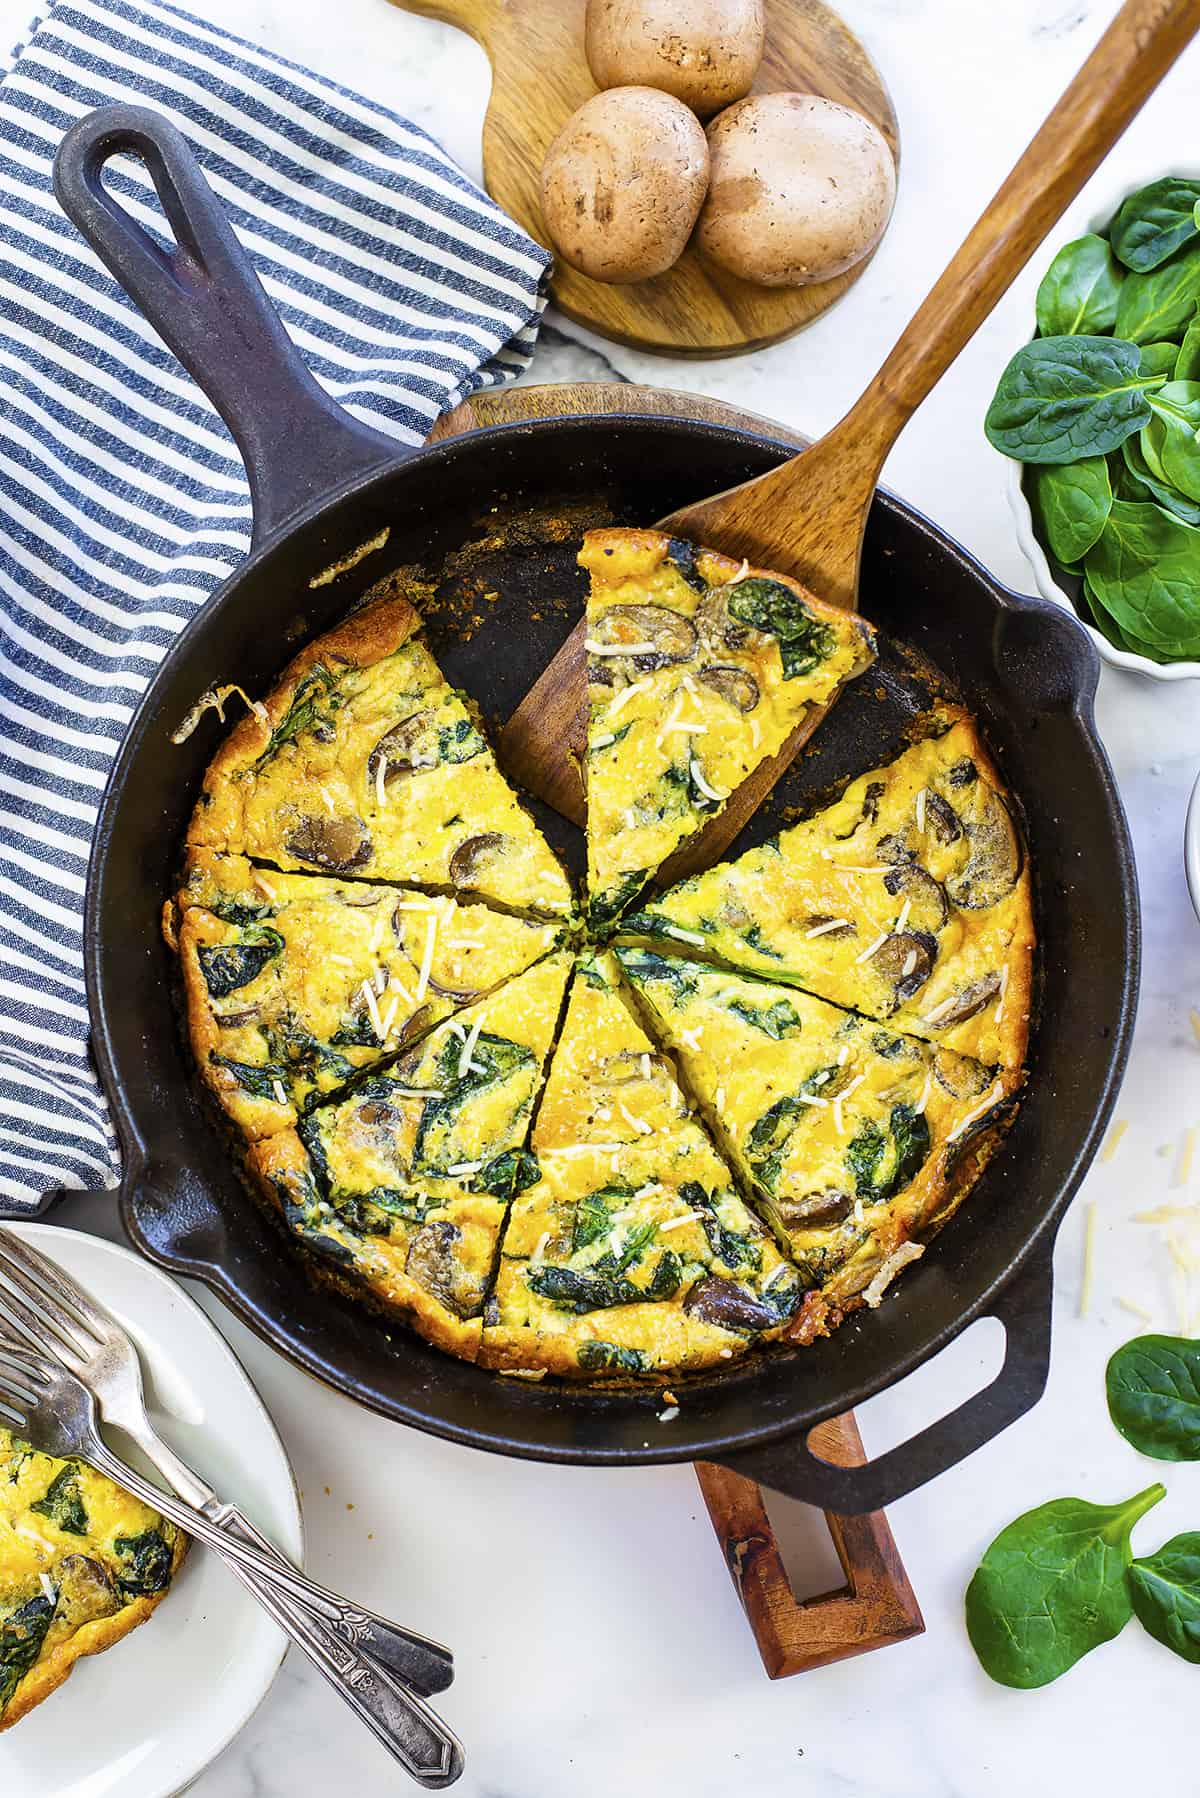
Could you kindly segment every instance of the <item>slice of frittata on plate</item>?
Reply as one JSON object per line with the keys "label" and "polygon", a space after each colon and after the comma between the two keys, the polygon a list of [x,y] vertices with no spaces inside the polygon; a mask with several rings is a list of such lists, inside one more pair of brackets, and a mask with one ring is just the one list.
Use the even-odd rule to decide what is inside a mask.
{"label": "slice of frittata on plate", "polygon": [[531,1174],[523,1146],[564,998],[572,958],[560,952],[547,958],[482,1000],[440,1023],[385,1070],[364,1076],[345,1097],[314,1108],[295,1128],[253,1144],[248,1168],[301,1242],[360,1295],[402,1316],[437,1347],[474,1360],[481,1334],[481,1314],[508,1202]]}
{"label": "slice of frittata on plate", "polygon": [[0,1731],[10,1728],[66,1680],[79,1658],[106,1650],[145,1621],[166,1595],[188,1545],[178,1528],[86,1465],[41,1454],[0,1426]]}
{"label": "slice of frittata on plate", "polygon": [[254,1139],[293,1125],[318,1097],[342,1086],[353,1076],[529,967],[554,947],[562,926],[495,912],[484,905],[405,888],[256,868],[245,858],[194,849],[187,854],[180,891],[163,918],[167,940],[179,953],[192,1047],[198,1068],[219,1102],[246,1134]]}
{"label": "slice of frittata on plate", "polygon": [[811,708],[831,702],[845,682],[862,672],[874,658],[873,632],[859,616],[824,604],[793,580],[756,570],[652,530],[607,529],[588,532],[578,559],[592,579],[587,609],[588,729],[586,760],[589,906],[596,924],[612,920],[678,846],[717,813],[754,768],[781,748]]}
{"label": "slice of frittata on plate", "polygon": [[1013,1091],[1013,1080],[943,1048],[904,1036],[799,991],[636,948],[617,948],[618,961],[661,1038],[675,1053],[687,1084],[707,1114],[745,1188],[786,1244],[813,1298],[806,1303],[806,1322],[819,1327],[859,1295],[876,1304],[890,1276],[922,1250],[915,1238],[941,1225],[960,1201],[979,1163],[980,1137]]}
{"label": "slice of frittata on plate", "polygon": [[805,988],[825,998],[1008,1071],[1021,1068],[1029,1034],[1034,933],[1031,878],[1023,845],[998,773],[971,719],[948,706],[935,717],[933,733],[888,764],[853,781],[836,803],[742,856],[681,884],[624,921],[631,936],[677,943],[684,951]]}
{"label": "slice of frittata on plate", "polygon": [[270,694],[239,722],[209,766],[187,835],[190,846],[246,855],[279,867],[385,880],[489,897],[508,909],[551,915],[569,914],[573,898],[564,870],[497,766],[471,703],[448,685],[419,635],[419,616],[402,597],[368,607],[302,649]]}
{"label": "slice of frittata on plate", "polygon": [[540,1178],[514,1200],[484,1331],[482,1362],[511,1370],[575,1376],[650,1374],[718,1365],[781,1333],[801,1300],[798,1277],[737,1193],[728,1169],[687,1106],[668,1060],[655,1048],[630,1011],[611,956],[583,959],[573,983],[566,1017],[537,1116],[532,1142]]}

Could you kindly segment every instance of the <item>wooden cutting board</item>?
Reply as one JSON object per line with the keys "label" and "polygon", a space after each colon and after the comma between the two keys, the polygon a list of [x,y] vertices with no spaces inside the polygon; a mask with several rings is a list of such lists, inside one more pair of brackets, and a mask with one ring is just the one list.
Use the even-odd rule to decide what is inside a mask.
{"label": "wooden cutting board", "polygon": [[[583,53],[585,0],[393,0],[394,5],[459,26],[479,41],[492,63],[493,85],[483,132],[483,172],[490,195],[535,238],[552,250],[540,211],[540,171],[547,147],[568,117],[597,90]],[[767,289],[738,279],[708,264],[690,248],[663,276],[624,287],[598,283],[559,260],[552,281],[553,300],[567,317],[605,337],[656,353],[704,357],[736,354],[772,344],[806,326],[830,307],[865,270],[867,262],[828,282],[797,289]],[[897,119],[885,85],[862,43],[821,0],[768,0],[766,51],[752,91],[796,90],[817,93],[863,113],[880,128],[899,158]]]}
{"label": "wooden cutting board", "polygon": [[[884,1512],[848,1517],[824,1514],[847,1584],[836,1591],[800,1601],[796,1599],[760,1487],[754,1482],[714,1463],[695,1464],[708,1512],[769,1677],[785,1677],[922,1634],[923,1620]],[[744,429],[762,430],[800,446],[806,440],[776,423],[703,397],[637,386],[581,383],[534,386],[482,392],[436,423],[430,442],[486,426],[558,416],[632,413],[690,417]],[[820,1424],[810,1435],[815,1452],[837,1465],[862,1465],[866,1455],[852,1413]]]}

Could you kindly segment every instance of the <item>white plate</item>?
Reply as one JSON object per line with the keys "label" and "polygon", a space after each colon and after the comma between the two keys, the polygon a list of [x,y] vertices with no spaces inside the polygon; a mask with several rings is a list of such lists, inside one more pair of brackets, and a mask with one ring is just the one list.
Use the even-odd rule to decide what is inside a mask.
{"label": "white plate", "polygon": [[[194,1546],[166,1599],[148,1622],[102,1655],[80,1661],[63,1687],[0,1738],[0,1795],[10,1798],[164,1798],[188,1785],[241,1730],[271,1685],[287,1645],[281,1633],[212,1555]],[[120,1319],[142,1350],[151,1416],[171,1445],[298,1561],[303,1550],[298,1490],[283,1445],[254,1387],[216,1328],[194,1302],[163,1273],[123,1247],[65,1228],[27,1222],[8,1226],[67,1269]]]}
{"label": "white plate", "polygon": [[[1116,667],[1162,682],[1200,678],[1200,662],[1192,660],[1160,664],[1139,654],[1119,648],[1074,607],[1069,596],[1059,584],[1035,531],[1030,505],[1023,488],[1024,464],[1007,458],[1007,496],[1014,519],[1018,541],[1031,566],[1040,596],[1063,607],[1081,621],[1091,636],[1103,660]],[[1104,233],[1125,199],[1149,183],[1169,175],[1191,180],[1200,178],[1200,169],[1195,165],[1173,165],[1146,174],[1144,178],[1127,184],[1079,229],[1055,236],[1053,253],[1085,232]]]}

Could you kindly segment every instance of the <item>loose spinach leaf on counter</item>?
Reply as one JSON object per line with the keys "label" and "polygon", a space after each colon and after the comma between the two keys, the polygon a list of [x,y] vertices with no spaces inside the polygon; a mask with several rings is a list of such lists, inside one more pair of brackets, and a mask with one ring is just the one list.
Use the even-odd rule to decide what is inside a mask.
{"label": "loose spinach leaf on counter", "polygon": [[1030,467],[1028,488],[1047,543],[1060,564],[1077,563],[1099,538],[1111,509],[1113,494],[1107,461],[1098,455],[1065,465],[1051,464]]}
{"label": "loose spinach leaf on counter", "polygon": [[1118,1430],[1138,1451],[1157,1459],[1171,1461],[1200,1461],[1200,1341],[1159,1335],[1145,1335],[1127,1342],[1111,1356],[1106,1373],[1106,1391],[1110,1417]]}
{"label": "loose spinach leaf on counter", "polygon": [[1197,234],[1196,208],[1200,198],[1200,182],[1169,175],[1144,187],[1127,198],[1114,218],[1110,230],[1112,250],[1126,268],[1141,273],[1154,269],[1165,261]]}
{"label": "loose spinach leaf on counter", "polygon": [[1165,1488],[1157,1483],[1120,1505],[1098,1506],[1076,1498],[1060,1498],[1028,1512],[1003,1529],[987,1550],[966,1592],[966,1624],[971,1643],[985,1671],[1000,1684],[1028,1690],[1052,1682],[1093,1649],[1118,1635],[1133,1611],[1126,1573],[1131,1561],[1130,1536],[1134,1523],[1165,1495]]}
{"label": "loose spinach leaf on counter", "polygon": [[1128,273],[1121,287],[1114,330],[1117,337],[1139,345],[1175,336],[1186,328],[1200,298],[1200,244],[1193,244],[1148,273]]}
{"label": "loose spinach leaf on counter", "polygon": [[1162,384],[1163,377],[1141,372],[1139,348],[1132,342],[1088,334],[1037,339],[1018,350],[1003,373],[985,419],[985,430],[990,442],[1004,454],[1026,462],[1064,464],[1107,453],[1151,420],[1148,392]]}
{"label": "loose spinach leaf on counter", "polygon": [[1133,1561],[1127,1575],[1133,1610],[1146,1631],[1182,1658],[1200,1665],[1200,1532],[1177,1535],[1153,1555]]}
{"label": "loose spinach leaf on counter", "polygon": [[1064,246],[1054,258],[1037,291],[1036,308],[1038,331],[1043,338],[1065,335],[1099,334],[1111,331],[1115,323],[1118,298],[1123,274],[1106,240],[1091,233]]}

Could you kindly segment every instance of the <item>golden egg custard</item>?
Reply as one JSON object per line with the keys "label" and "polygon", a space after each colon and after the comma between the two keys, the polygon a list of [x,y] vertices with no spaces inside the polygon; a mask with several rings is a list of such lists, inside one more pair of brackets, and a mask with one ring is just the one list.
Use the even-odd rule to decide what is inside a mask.
{"label": "golden egg custard", "polygon": [[587,611],[588,727],[586,762],[589,903],[594,923],[613,919],[676,848],[711,817],[758,764],[778,751],[812,707],[832,702],[845,682],[862,672],[874,658],[874,633],[858,616],[824,604],[791,579],[766,573],[653,531],[609,529],[588,532],[578,559],[591,575]]}
{"label": "golden egg custard", "polygon": [[240,720],[210,765],[188,832],[189,846],[245,855],[285,869],[379,879],[498,899],[506,909],[556,916],[571,912],[572,896],[565,872],[498,768],[469,700],[448,685],[418,633],[420,618],[404,598],[391,598],[365,609],[299,652],[269,696]]}
{"label": "golden egg custard", "polygon": [[85,1465],[39,1454],[0,1426],[0,1731],[13,1725],[63,1683],[79,1658],[106,1650],[147,1619],[166,1594],[186,1551],[186,1537],[172,1524]]}
{"label": "golden egg custard", "polygon": [[971,719],[957,708],[941,708],[930,737],[913,745],[890,764],[856,779],[836,803],[737,859],[687,881],[624,920],[623,929],[639,939],[673,940],[688,952],[789,984],[1004,1070],[1021,1068],[1029,1032],[1034,934],[1031,879],[1023,844],[997,771]]}
{"label": "golden egg custard", "polygon": [[481,1362],[513,1371],[587,1377],[693,1370],[741,1355],[751,1344],[779,1336],[803,1296],[795,1273],[738,1194],[727,1167],[689,1111],[669,1061],[657,1050],[628,1009],[611,955],[582,959],[532,1134],[538,1181],[516,1196],[503,1242],[498,1278],[486,1311]]}
{"label": "golden egg custard", "polygon": [[514,1192],[534,1176],[524,1146],[561,1009],[571,962],[561,951],[547,958],[494,993],[440,1023],[385,1070],[362,1077],[345,1097],[316,1107],[295,1127],[260,1141],[250,1150],[249,1169],[299,1240],[356,1294],[402,1315],[428,1340],[464,1358],[474,1359],[479,1348],[482,1309],[508,1204]]}
{"label": "golden egg custard", "polygon": [[167,908],[164,924],[168,940],[179,953],[192,1047],[198,1068],[219,1102],[251,1139],[294,1125],[318,1099],[535,963],[554,947],[562,926],[492,911],[486,905],[405,888],[255,868],[245,857],[189,850],[180,892]]}
{"label": "golden egg custard", "polygon": [[953,1052],[898,1033],[796,990],[633,947],[615,951],[622,968],[707,1116],[746,1190],[785,1243],[809,1295],[803,1317],[808,1330],[827,1327],[852,1302],[877,1303],[890,1277],[922,1252],[920,1241],[947,1220],[980,1166],[985,1131],[998,1120],[1017,1082]]}

